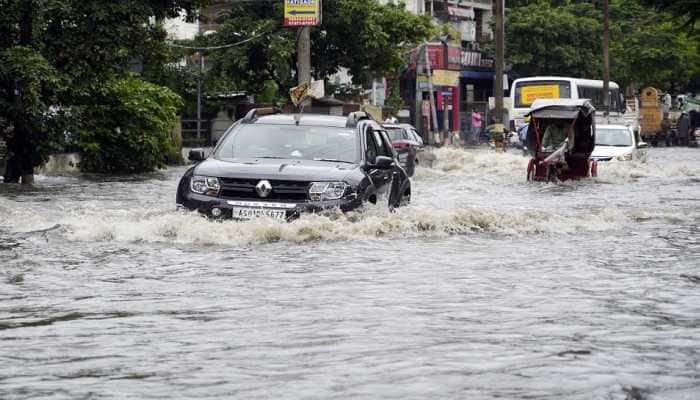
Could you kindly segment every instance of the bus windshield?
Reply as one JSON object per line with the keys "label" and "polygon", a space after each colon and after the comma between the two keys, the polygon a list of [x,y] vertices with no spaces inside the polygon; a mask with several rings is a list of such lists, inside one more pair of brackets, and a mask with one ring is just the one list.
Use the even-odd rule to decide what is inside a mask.
{"label": "bus windshield", "polygon": [[514,88],[515,92],[514,105],[515,108],[528,108],[537,99],[564,98],[571,98],[571,84],[567,81],[547,81],[540,80],[536,81],[526,81],[518,82]]}

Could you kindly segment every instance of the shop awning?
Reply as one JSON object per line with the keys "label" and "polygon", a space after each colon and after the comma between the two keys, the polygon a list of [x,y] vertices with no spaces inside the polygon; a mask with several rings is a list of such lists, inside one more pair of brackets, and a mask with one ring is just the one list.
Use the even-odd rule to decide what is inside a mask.
{"label": "shop awning", "polygon": [[461,71],[461,77],[464,78],[490,80],[494,80],[495,73],[494,72],[486,71],[478,71],[465,70]]}

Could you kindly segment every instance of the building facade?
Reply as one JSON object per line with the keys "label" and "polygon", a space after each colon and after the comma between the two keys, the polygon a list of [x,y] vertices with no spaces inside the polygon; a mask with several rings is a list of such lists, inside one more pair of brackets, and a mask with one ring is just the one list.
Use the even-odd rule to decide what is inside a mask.
{"label": "building facade", "polygon": [[[428,57],[427,61],[418,56],[422,51],[413,52],[409,61],[409,67],[402,80],[402,94],[407,104],[411,104],[412,114],[411,120],[418,127],[426,127],[433,114],[425,107],[418,108],[416,97],[428,101],[429,96],[427,68],[430,62],[431,77],[439,130],[444,130],[444,120],[449,121],[448,131],[470,131],[470,112],[474,107],[484,115],[488,115],[488,100],[494,93],[494,56],[485,51],[485,45],[493,40],[493,34],[490,25],[493,14],[493,0],[409,0],[404,3],[408,11],[432,16],[436,24],[449,24],[452,28],[450,35],[431,42],[426,46]],[[393,0],[379,0],[386,4]],[[449,114],[447,119],[444,115],[445,111]]]}

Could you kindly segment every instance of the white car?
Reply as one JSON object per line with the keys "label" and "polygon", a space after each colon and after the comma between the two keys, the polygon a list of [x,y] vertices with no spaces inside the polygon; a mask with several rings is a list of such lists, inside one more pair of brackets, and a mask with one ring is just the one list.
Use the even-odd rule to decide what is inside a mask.
{"label": "white car", "polygon": [[635,134],[634,130],[630,127],[622,125],[596,125],[595,146],[591,158],[597,161],[646,161],[646,153],[647,143],[643,142],[639,136]]}

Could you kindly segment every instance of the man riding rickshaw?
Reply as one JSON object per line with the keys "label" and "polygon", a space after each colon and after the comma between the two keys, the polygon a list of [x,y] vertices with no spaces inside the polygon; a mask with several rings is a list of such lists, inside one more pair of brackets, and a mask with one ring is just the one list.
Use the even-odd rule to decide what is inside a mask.
{"label": "man riding rickshaw", "polygon": [[595,109],[587,99],[543,99],[534,101],[528,115],[530,119],[525,144],[532,158],[528,164],[527,177],[528,181],[553,181],[575,179],[597,175],[597,163],[589,158],[595,145]]}

